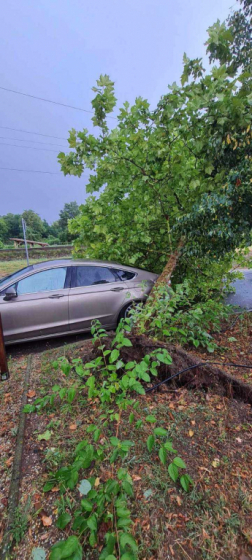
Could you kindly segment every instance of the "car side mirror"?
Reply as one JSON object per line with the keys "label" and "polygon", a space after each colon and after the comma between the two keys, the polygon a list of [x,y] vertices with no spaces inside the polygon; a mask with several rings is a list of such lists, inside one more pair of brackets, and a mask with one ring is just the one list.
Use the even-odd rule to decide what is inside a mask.
{"label": "car side mirror", "polygon": [[17,292],[15,288],[13,287],[8,287],[6,291],[3,299],[6,301],[11,301],[9,300],[13,299],[17,297]]}

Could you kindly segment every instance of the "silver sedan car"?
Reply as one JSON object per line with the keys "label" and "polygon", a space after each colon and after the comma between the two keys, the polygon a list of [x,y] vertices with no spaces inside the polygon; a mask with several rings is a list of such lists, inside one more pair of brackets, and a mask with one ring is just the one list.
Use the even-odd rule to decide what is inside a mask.
{"label": "silver sedan car", "polygon": [[114,263],[94,260],[83,260],[61,259],[31,265],[11,275],[0,280],[0,312],[2,317],[4,336],[6,344],[82,332],[90,330],[92,321],[98,319],[104,328],[115,328],[121,318],[126,317],[133,303],[145,300],[158,275],[143,270]]}

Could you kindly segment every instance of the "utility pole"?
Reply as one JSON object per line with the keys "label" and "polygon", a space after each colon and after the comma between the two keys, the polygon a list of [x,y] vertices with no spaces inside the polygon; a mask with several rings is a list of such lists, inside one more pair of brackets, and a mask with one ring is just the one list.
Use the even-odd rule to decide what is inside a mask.
{"label": "utility pole", "polygon": [[29,266],[29,259],[27,243],[26,236],[26,224],[24,219],[22,217],[22,223],[23,231],[25,246],[26,256],[27,262],[27,266]]}
{"label": "utility pole", "polygon": [[0,380],[3,381],[8,379],[9,377],[9,373],[7,360],[6,356],[4,340],[3,333],[2,323],[1,314],[0,315]]}

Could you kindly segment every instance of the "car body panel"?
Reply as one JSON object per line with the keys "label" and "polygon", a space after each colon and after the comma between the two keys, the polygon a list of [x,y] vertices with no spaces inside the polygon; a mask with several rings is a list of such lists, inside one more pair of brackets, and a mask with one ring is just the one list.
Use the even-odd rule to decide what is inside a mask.
{"label": "car body panel", "polygon": [[[109,284],[95,286],[71,288],[69,295],[69,316],[70,330],[83,329],[90,329],[92,320],[98,319],[103,326],[112,327],[116,325],[119,312],[127,302],[126,296],[128,289],[126,285],[120,287],[120,291],[114,291],[119,287],[113,283]],[[124,284],[122,281],[120,284]]]}
{"label": "car body panel", "polygon": [[40,337],[60,333],[69,329],[68,312],[68,297],[69,289],[65,289],[54,292],[48,292],[48,291],[29,294],[18,295],[16,298],[5,302],[0,294],[0,309],[2,318],[4,335],[6,342]]}

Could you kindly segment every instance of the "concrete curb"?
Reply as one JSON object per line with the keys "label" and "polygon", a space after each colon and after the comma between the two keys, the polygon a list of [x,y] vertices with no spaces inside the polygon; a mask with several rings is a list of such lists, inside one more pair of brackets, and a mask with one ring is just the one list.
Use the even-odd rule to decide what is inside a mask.
{"label": "concrete curb", "polygon": [[15,511],[19,502],[19,490],[21,475],[21,470],[23,447],[25,430],[26,414],[22,411],[27,401],[27,394],[29,385],[32,357],[30,354],[28,357],[27,367],[25,375],[19,418],[19,423],[16,444],[10,487],[8,501],[8,513],[7,522],[3,539],[2,546],[0,553],[0,560],[9,560],[12,546],[11,531],[11,527],[13,523]]}

